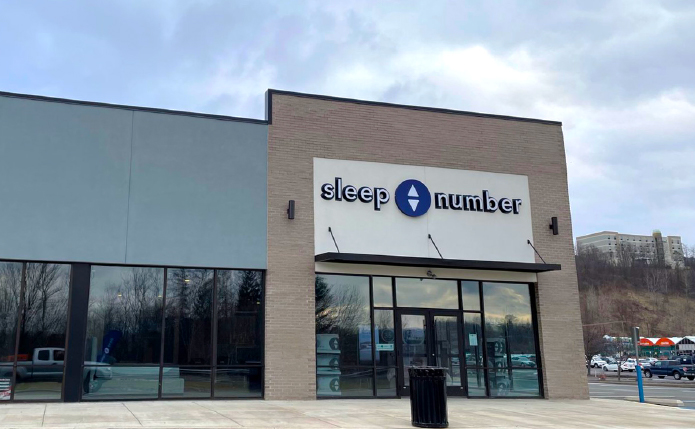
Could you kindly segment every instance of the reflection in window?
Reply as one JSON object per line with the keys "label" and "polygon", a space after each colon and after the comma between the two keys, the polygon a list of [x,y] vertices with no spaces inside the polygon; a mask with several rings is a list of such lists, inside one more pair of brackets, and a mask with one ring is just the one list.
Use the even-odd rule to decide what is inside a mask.
{"label": "reflection in window", "polygon": [[234,368],[218,369],[216,373],[215,388],[214,396],[217,398],[254,397],[262,397],[262,385],[261,368],[257,367],[250,368]]}
{"label": "reflection in window", "polygon": [[217,272],[217,326],[218,330],[217,341],[217,365],[261,364],[262,344],[261,345],[262,319],[261,311],[262,303],[262,273],[254,271],[243,271],[221,270]]}
{"label": "reflection in window", "polygon": [[458,291],[457,282],[450,280],[441,280],[409,278],[396,278],[396,297],[398,307],[438,308],[449,309],[459,309]]}
{"label": "reflection in window", "polygon": [[167,398],[207,398],[211,396],[211,371],[209,367],[192,367],[188,368],[184,367],[166,367],[162,377],[162,397]]}
{"label": "reflection in window", "polygon": [[339,353],[341,366],[366,364],[370,365],[372,360],[371,345],[371,330],[369,296],[369,278],[357,276],[342,276],[327,275],[316,277],[316,321],[317,337],[323,341],[317,341],[317,353],[326,348]]}
{"label": "reflection in window", "polygon": [[485,378],[483,369],[468,368],[466,371],[467,373],[467,380],[468,396],[486,396]]}
{"label": "reflection in window", "polygon": [[465,346],[464,350],[465,356],[465,363],[467,367],[480,367],[484,366],[483,349],[483,340],[481,324],[481,317],[479,313],[464,313],[464,340]]}
{"label": "reflection in window", "polygon": [[21,292],[22,263],[6,262],[0,262],[0,400],[9,400],[10,390],[10,386],[12,375],[15,350],[17,314],[19,306],[19,296]]}
{"label": "reflection in window", "polygon": [[494,397],[511,396],[525,396],[536,397],[540,395],[538,374],[537,370],[521,369],[510,369],[506,370],[489,370],[489,380],[490,396]]}
{"label": "reflection in window", "polygon": [[379,366],[397,366],[395,343],[394,315],[392,310],[374,310],[374,317],[375,336],[376,346],[376,364]]}
{"label": "reflection in window", "polygon": [[376,307],[393,307],[393,302],[392,278],[390,277],[373,277],[373,305]]}
{"label": "reflection in window", "polygon": [[458,328],[458,318],[455,316],[435,315],[432,319],[434,325],[433,330],[434,335],[432,343],[435,351],[436,361],[436,366],[448,369],[447,370],[446,382],[447,386],[461,386],[461,373],[459,353],[460,353],[459,342],[460,334]]}
{"label": "reflection in window", "polygon": [[[536,357],[534,331],[532,319],[529,284],[524,284],[483,283],[483,289],[485,316],[485,329],[489,367],[505,367],[509,366],[528,367],[535,366]],[[528,363],[533,361],[533,365]]]}
{"label": "reflection in window", "polygon": [[480,299],[479,282],[475,281],[462,281],[461,284],[463,307],[464,311],[480,311]]}
{"label": "reflection in window", "polygon": [[[318,275],[315,281],[316,304],[315,315],[316,320],[317,396],[373,396],[372,350],[369,289],[369,277],[356,276]],[[362,369],[354,366],[371,365]]]}
{"label": "reflection in window", "polygon": [[397,395],[397,368],[394,367],[390,368],[377,368],[376,373],[376,378],[377,396],[392,397]]}
{"label": "reflection in window", "polygon": [[[331,383],[328,387],[332,390],[337,388],[340,396],[353,396],[357,397],[368,396],[373,396],[373,369],[370,367],[356,368],[343,369],[339,377],[339,381],[336,386],[331,378]],[[324,391],[324,381],[323,377],[318,383],[319,392]]]}
{"label": "reflection in window", "polygon": [[165,332],[164,362],[168,364],[193,365],[211,365],[212,346],[212,316],[213,270],[176,268],[168,270],[167,284]]}
{"label": "reflection in window", "polygon": [[158,398],[159,382],[159,366],[111,366],[102,364],[97,366],[85,365],[83,370],[86,375],[83,385],[82,399],[87,401],[96,400],[135,399],[154,399]]}
{"label": "reflection in window", "polygon": [[22,323],[20,327],[20,335],[17,372],[18,381],[15,393],[15,400],[36,400],[61,399],[64,361],[55,358],[62,358],[65,345],[65,335],[67,324],[67,314],[70,266],[58,264],[26,263],[26,286],[22,309]]}
{"label": "reflection in window", "polygon": [[104,364],[114,365],[121,364],[159,364],[160,356],[162,297],[164,269],[155,268],[103,266],[92,266],[88,313],[88,320],[85,353],[85,365]]}

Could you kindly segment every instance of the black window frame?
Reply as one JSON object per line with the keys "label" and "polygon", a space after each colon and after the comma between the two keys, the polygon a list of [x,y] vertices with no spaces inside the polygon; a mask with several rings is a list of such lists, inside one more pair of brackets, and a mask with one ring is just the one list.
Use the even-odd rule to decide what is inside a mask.
{"label": "black window frame", "polygon": [[[10,399],[2,402],[15,403],[101,402],[156,400],[232,400],[261,399],[265,398],[265,344],[266,284],[267,273],[265,269],[251,268],[187,266],[178,265],[110,263],[0,258],[0,262],[22,264],[19,304],[15,328],[15,350],[10,385]],[[167,273],[169,269],[213,270],[213,282],[212,351],[216,352],[217,326],[217,271],[251,271],[260,273],[261,293],[259,317],[261,321],[258,335],[261,346],[260,363],[239,365],[217,365],[216,353],[212,355],[210,365],[199,365],[211,369],[211,397],[162,397],[162,382],[165,328],[164,324],[166,312],[162,310],[162,328],[160,340],[160,364],[124,364],[119,367],[149,367],[158,368],[159,376],[158,393],[156,398],[121,398],[113,397],[94,399],[83,399],[82,378],[81,374],[84,369],[85,339],[88,306],[91,283],[89,276],[75,277],[73,272],[77,266],[86,267],[90,273],[92,266],[100,266],[134,268],[164,268],[164,283],[162,292],[163,310],[166,302]],[[26,287],[26,273],[28,264],[60,264],[70,266],[70,277],[68,295],[67,322],[64,348],[65,354],[61,395],[60,399],[14,400],[17,383],[17,358],[21,329],[23,304]],[[215,397],[215,379],[217,370],[257,368],[260,372],[260,395]],[[68,365],[79,365],[79,378],[69,376]],[[70,349],[68,345],[78,343],[75,339],[70,340],[71,332],[79,337],[80,347]],[[75,389],[79,386],[79,394],[75,398],[66,391],[66,387]],[[86,290],[86,293],[77,294],[75,289]],[[82,327],[75,326],[76,320],[81,320]],[[78,302],[73,302],[73,296],[80,295]],[[191,368],[196,365],[179,365]]]}
{"label": "black window frame", "polygon": [[[459,332],[464,333],[464,317],[466,313],[480,314],[482,343],[483,365],[468,366],[464,358],[460,363],[461,384],[468,399],[539,399],[545,398],[542,358],[539,334],[537,296],[538,283],[525,281],[504,281],[488,279],[484,280],[458,277],[435,277],[439,280],[452,280],[457,282],[458,302],[458,309],[407,307],[399,307],[396,292],[396,278],[425,279],[430,278],[425,276],[421,277],[397,275],[377,274],[364,274],[316,271],[314,276],[350,276],[365,277],[369,279],[371,331],[372,368],[373,392],[372,396],[315,396],[319,400],[332,399],[358,399],[373,398],[382,399],[403,397],[398,387],[402,386],[399,363],[401,350],[399,340],[395,342],[397,380],[396,395],[392,396],[379,396],[377,390],[377,370],[392,368],[388,366],[378,366],[376,362],[374,314],[375,310],[392,310],[394,318],[394,329],[398,323],[397,316],[401,310],[406,309],[432,311],[455,311],[459,314],[460,325]],[[511,395],[505,396],[491,396],[489,385],[489,371],[496,369],[488,365],[485,326],[485,313],[483,289],[483,283],[519,284],[528,285],[531,312],[531,317],[536,359],[536,367],[538,383],[538,396]],[[391,277],[393,299],[391,307],[374,306],[373,297],[373,277]],[[463,303],[462,281],[478,283],[479,310],[464,310]],[[485,396],[470,396],[468,390],[467,373],[468,369],[482,371],[484,375],[485,387]],[[513,369],[529,371],[533,369],[514,367],[510,364],[504,368],[508,371],[510,380],[513,380]],[[465,338],[461,338],[460,354],[465,356]],[[507,360],[512,359],[509,354]]]}

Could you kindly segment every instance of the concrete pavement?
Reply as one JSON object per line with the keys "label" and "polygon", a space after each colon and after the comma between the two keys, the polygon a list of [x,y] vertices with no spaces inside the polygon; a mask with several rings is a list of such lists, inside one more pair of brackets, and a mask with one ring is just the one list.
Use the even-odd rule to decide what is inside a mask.
{"label": "concrete pavement", "polygon": [[[383,400],[366,400],[274,401],[168,401],[114,402],[67,404],[0,404],[0,428],[50,427],[61,428],[168,428],[175,427],[198,428],[364,428],[411,428],[409,403],[407,399]],[[695,410],[599,399],[579,401],[541,400],[478,400],[449,398],[449,419],[451,428],[502,427],[533,428],[578,428],[693,427],[695,420]]]}

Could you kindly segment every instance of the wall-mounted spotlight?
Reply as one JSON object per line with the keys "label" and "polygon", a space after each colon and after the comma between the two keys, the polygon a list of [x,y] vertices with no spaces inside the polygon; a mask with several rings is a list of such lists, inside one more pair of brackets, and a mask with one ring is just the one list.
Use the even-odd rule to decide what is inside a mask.
{"label": "wall-mounted spotlight", "polygon": [[557,235],[559,234],[558,225],[558,221],[557,217],[552,217],[551,220],[551,224],[550,222],[549,229],[551,229],[553,231],[553,235]]}
{"label": "wall-mounted spotlight", "polygon": [[295,200],[289,200],[289,203],[287,211],[288,219],[294,219],[295,217]]}

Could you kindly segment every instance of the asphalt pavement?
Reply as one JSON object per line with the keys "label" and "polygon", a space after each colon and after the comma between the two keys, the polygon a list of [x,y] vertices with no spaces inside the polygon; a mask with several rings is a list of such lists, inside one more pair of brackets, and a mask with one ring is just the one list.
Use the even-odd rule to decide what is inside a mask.
{"label": "asphalt pavement", "polygon": [[[597,370],[592,370],[591,374],[587,378],[589,382],[601,381],[599,377],[602,375],[605,376],[605,382],[612,383],[636,383],[636,372],[622,372],[619,381],[617,372],[605,372],[599,369]],[[695,388],[695,381],[688,380],[687,378],[683,378],[680,380],[676,380],[671,376],[665,376],[663,379],[656,376],[649,378],[643,376],[643,382],[647,385],[671,385],[675,387],[691,388]]]}
{"label": "asphalt pavement", "polygon": [[[611,399],[624,400],[625,397],[632,396],[638,396],[637,385],[615,384],[607,382],[589,382],[590,395],[592,398]],[[673,386],[644,386],[644,391],[645,397],[658,398],[678,399],[684,402],[684,408],[688,408],[695,409],[695,389]]]}

